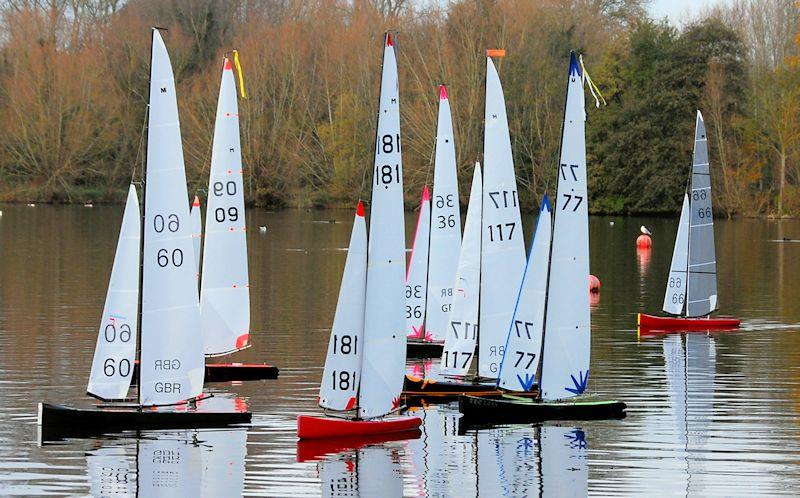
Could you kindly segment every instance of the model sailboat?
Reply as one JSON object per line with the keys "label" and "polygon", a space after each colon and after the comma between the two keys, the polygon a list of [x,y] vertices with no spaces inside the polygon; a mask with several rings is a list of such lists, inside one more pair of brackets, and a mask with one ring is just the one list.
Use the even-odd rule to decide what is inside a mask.
{"label": "model sailboat", "polygon": [[[298,438],[312,438],[354,436],[405,431],[418,428],[422,421],[417,417],[383,418],[399,409],[406,361],[405,335],[406,323],[404,286],[405,282],[405,246],[398,76],[395,49],[391,34],[387,33],[385,40],[372,188],[371,215],[368,244],[364,236],[365,226],[363,206],[359,204],[338,302],[320,393],[320,406],[338,411],[355,410],[353,419],[298,416]],[[363,255],[365,244],[367,255]]]}
{"label": "model sailboat", "polygon": [[[417,231],[420,235],[420,224],[427,223],[429,227],[427,255],[423,264],[421,257],[411,259],[409,276],[418,274],[415,265],[424,266],[427,272],[419,272],[427,277],[425,282],[414,282],[415,286],[421,283],[426,286],[419,293],[414,287],[412,299],[417,300],[421,299],[421,303],[414,302],[407,314],[412,315],[414,323],[408,327],[408,354],[440,356],[448,325],[448,316],[451,310],[454,294],[453,283],[455,279],[461,240],[461,218],[459,204],[455,149],[450,105],[446,87],[439,85],[439,106],[434,169],[433,202],[428,219],[420,216]],[[420,318],[415,317],[416,306],[420,306]],[[417,252],[418,236],[415,240],[413,254]]]}
{"label": "model sailboat", "polygon": [[[90,395],[106,400],[117,400],[124,397],[131,383],[136,342],[138,338],[140,359],[137,400],[135,404],[101,406],[97,408],[83,409],[39,403],[39,417],[43,438],[68,431],[103,431],[107,430],[167,427],[198,427],[250,421],[250,412],[195,411],[193,402],[201,397],[204,379],[204,359],[200,331],[200,314],[187,199],[187,192],[173,71],[166,48],[158,30],[153,32],[143,224],[143,239],[138,249],[139,230],[132,226],[138,211],[135,189],[130,190],[107,299],[98,339],[88,390]],[[140,252],[143,260],[141,278],[137,270]],[[141,319],[137,321],[136,310],[141,308]]]}
{"label": "model sailboat", "polygon": [[[617,401],[589,401],[569,399],[586,393],[589,374],[590,352],[590,321],[589,298],[586,288],[589,271],[588,206],[585,142],[585,114],[582,70],[572,53],[569,68],[552,240],[548,242],[549,208],[547,200],[543,201],[527,269],[518,296],[518,303],[507,330],[508,348],[503,359],[498,386],[513,393],[487,397],[462,396],[459,403],[461,412],[471,420],[492,421],[523,421],[553,418],[604,418],[624,415],[625,404]],[[536,398],[519,396],[534,391],[536,377],[540,387]],[[536,244],[541,235],[541,246]]]}
{"label": "model sailboat", "polygon": [[[209,357],[226,355],[250,347],[250,291],[243,189],[243,175],[236,85],[231,60],[224,57],[212,149],[201,279],[200,312],[204,354]],[[276,378],[279,370],[271,365],[247,363],[208,363],[206,381],[248,380]]]}
{"label": "model sailboat", "polygon": [[[451,381],[407,378],[405,389],[407,395],[420,396],[425,394],[443,399],[467,392],[493,393],[505,345],[508,326],[514,311],[516,296],[525,266],[525,254],[518,197],[504,96],[500,80],[491,57],[487,56],[484,148],[484,173],[476,165],[458,266],[458,272],[453,289],[453,302],[448,321],[440,373],[458,379]],[[478,360],[475,382],[463,382],[476,356]],[[476,225],[467,234],[471,219]],[[462,269],[470,274],[468,279],[461,273]]]}
{"label": "model sailboat", "polygon": [[711,318],[710,314],[718,308],[714,232],[710,172],[706,130],[702,114],[697,111],[690,193],[685,193],[662,310],[673,317],[661,317],[639,313],[637,322],[640,328],[670,330],[705,330],[715,328],[737,328],[741,320],[734,318]]}

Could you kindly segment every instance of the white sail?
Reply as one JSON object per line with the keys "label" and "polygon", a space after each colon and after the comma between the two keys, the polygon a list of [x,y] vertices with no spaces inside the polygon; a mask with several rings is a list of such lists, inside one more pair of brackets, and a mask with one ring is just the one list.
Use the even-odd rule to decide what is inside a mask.
{"label": "white sail", "polygon": [[226,58],[223,67],[213,140],[207,206],[200,302],[202,335],[205,355],[215,355],[226,354],[248,346],[250,326],[250,298],[243,188],[242,163],[240,143],[238,103],[233,72],[230,60]]}
{"label": "white sail", "polygon": [[369,234],[368,263],[364,339],[364,352],[359,395],[360,414],[364,419],[385,415],[399,406],[404,377],[406,353],[405,320],[405,239],[398,80],[395,50],[391,35],[387,34],[385,43],[377,131]]}
{"label": "white sail", "polygon": [[193,245],[195,261],[195,267],[198,278],[200,274],[201,246],[202,230],[201,212],[200,211],[201,204],[198,196],[195,196],[192,204],[190,210],[191,234]]}
{"label": "white sail", "polygon": [[679,315],[683,313],[686,295],[688,256],[689,228],[690,210],[689,197],[685,193],[673,253],[664,301],[662,309],[666,312],[675,315]]}
{"label": "white sail", "polygon": [[457,275],[453,285],[454,291],[452,310],[449,315],[448,325],[440,369],[440,373],[444,375],[462,376],[467,374],[474,355],[479,326],[478,322],[481,270],[481,259],[480,255],[481,239],[482,187],[482,177],[480,164],[476,163],[474,171],[462,243],[458,263]]}
{"label": "white sail", "polygon": [[357,464],[359,496],[364,498],[371,497],[399,497],[404,495],[403,482],[403,474],[401,466],[401,454],[397,448],[376,446],[368,446],[358,450],[358,459]]}
{"label": "white sail", "polygon": [[551,256],[551,262],[544,335],[543,362],[541,376],[541,397],[545,400],[556,400],[583,394],[588,383],[590,356],[590,313],[587,286],[589,275],[588,209],[585,140],[585,122],[584,95],[581,72],[574,54],[571,54],[559,168]]}
{"label": "white sail", "polygon": [[479,343],[479,357],[478,376],[492,378],[497,377],[507,335],[526,262],[523,236],[516,183],[504,97],[500,80],[491,58],[487,58],[484,148],[484,170],[481,263],[481,290],[480,309],[481,337]]}
{"label": "white sail", "polygon": [[135,187],[131,184],[128,194],[100,326],[87,391],[90,395],[106,400],[126,398],[132,379],[133,367],[136,352],[138,315],[140,245],[140,217],[139,202]]}
{"label": "white sail", "polygon": [[357,452],[341,452],[334,457],[321,460],[317,465],[318,473],[321,486],[321,496],[324,498],[359,498],[357,466],[358,461]]}
{"label": "white sail", "polygon": [[352,231],[335,313],[319,395],[319,405],[325,408],[336,410],[349,410],[355,407],[361,373],[362,356],[367,265],[367,236],[363,205],[359,201]]}
{"label": "white sail", "polygon": [[452,307],[455,280],[461,241],[461,217],[460,213],[455,150],[450,104],[445,86],[441,84],[434,169],[433,199],[431,222],[426,313],[425,326],[426,334],[433,341],[441,341],[445,339],[448,323],[448,316]]}
{"label": "white sail", "polygon": [[159,32],[153,29],[145,204],[142,305],[140,403],[144,405],[172,404],[196,397],[202,392],[204,376],[204,360],[200,330],[200,313],[189,218],[188,196],[179,124],[173,72],[167,51]]}
{"label": "white sail", "polygon": [[546,292],[549,265],[551,234],[551,210],[548,197],[545,195],[542,202],[528,260],[524,274],[508,336],[498,381],[498,385],[504,389],[516,391],[530,391],[534,388],[541,352]]}
{"label": "white sail", "polygon": [[430,214],[430,194],[426,185],[423,190],[418,219],[406,277],[406,307],[405,305],[407,323],[406,334],[409,338],[424,340],[426,336],[424,326],[426,314],[426,299],[428,268],[428,254],[431,218]]}
{"label": "white sail", "polygon": [[697,112],[691,184],[690,219],[688,261],[688,280],[686,306],[686,317],[705,316],[717,309],[717,295],[716,266],[710,171],[706,131],[702,115],[698,110]]}

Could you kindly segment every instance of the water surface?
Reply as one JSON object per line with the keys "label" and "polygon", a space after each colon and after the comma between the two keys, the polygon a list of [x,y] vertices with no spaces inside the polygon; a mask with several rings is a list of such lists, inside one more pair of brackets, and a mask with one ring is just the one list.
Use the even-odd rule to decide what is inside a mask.
{"label": "water surface", "polygon": [[[511,496],[612,494],[689,495],[793,494],[800,485],[800,340],[800,244],[773,242],[784,237],[800,238],[800,221],[718,220],[716,228],[721,313],[742,317],[741,332],[638,337],[635,326],[636,312],[660,309],[678,219],[591,217],[591,269],[602,281],[602,292],[592,305],[592,392],[627,401],[630,415],[624,420],[462,430],[455,405],[419,410],[425,421],[422,438],[343,451],[318,461],[299,461],[294,419],[298,413],[313,412],[352,221],[351,211],[248,211],[252,305],[252,348],[238,354],[237,361],[268,361],[282,368],[279,380],[211,385],[215,391],[248,396],[254,414],[252,427],[229,430],[142,432],[38,446],[35,410],[39,400],[88,406],[85,388],[123,207],[5,206],[0,221],[0,495],[72,494],[106,496],[148,496],[173,490],[175,496],[230,496],[238,494],[270,496]],[[654,249],[638,254],[634,244],[641,223],[653,230]],[[525,215],[525,233],[530,236],[534,219]],[[408,234],[417,216],[407,214]]]}

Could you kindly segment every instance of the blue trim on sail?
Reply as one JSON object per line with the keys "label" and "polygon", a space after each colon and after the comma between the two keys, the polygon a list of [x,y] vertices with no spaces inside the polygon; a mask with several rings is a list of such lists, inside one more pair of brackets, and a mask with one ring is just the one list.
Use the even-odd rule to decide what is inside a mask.
{"label": "blue trim on sail", "polygon": [[580,77],[581,75],[581,70],[574,52],[570,52],[570,63],[569,72],[570,76],[576,75]]}
{"label": "blue trim on sail", "polygon": [[572,381],[575,387],[565,387],[565,390],[574,394],[579,395],[585,392],[587,387],[589,375],[589,371],[587,370],[584,377],[583,372],[579,371],[578,374],[578,379],[576,379],[574,375],[570,375]]}
{"label": "blue trim on sail", "polygon": [[[516,317],[521,295],[526,279],[536,235],[540,218],[545,210],[545,208],[549,214],[550,210],[550,204],[547,196],[545,193],[540,209],[539,216],[535,225],[533,236],[531,240],[522,280],[520,286],[515,304],[514,312],[509,327],[506,340],[503,351],[503,357],[501,361],[496,382],[496,386],[499,386],[504,362],[506,357],[505,353],[507,350],[510,337],[514,325],[514,321]],[[528,391],[531,389],[527,388],[524,390]],[[522,382],[518,375],[517,378]]]}

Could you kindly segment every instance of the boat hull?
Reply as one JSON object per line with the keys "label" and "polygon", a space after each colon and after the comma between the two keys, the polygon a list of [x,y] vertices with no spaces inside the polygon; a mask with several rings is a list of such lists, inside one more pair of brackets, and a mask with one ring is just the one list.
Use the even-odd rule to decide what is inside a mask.
{"label": "boat hull", "polygon": [[624,402],[609,400],[580,400],[553,402],[544,402],[500,395],[493,397],[460,396],[459,401],[459,409],[463,416],[462,420],[473,425],[480,424],[503,423],[523,423],[550,420],[576,420],[615,419],[624,418],[626,406]]}
{"label": "boat hull", "polygon": [[732,317],[706,318],[692,318],[670,317],[655,316],[642,313],[639,313],[637,317],[637,324],[639,328],[646,329],[669,331],[688,330],[737,329],[740,324],[740,320]]}
{"label": "boat hull", "polygon": [[[279,375],[279,368],[273,365],[252,363],[206,363],[205,368],[204,383],[217,382],[260,380],[277,379]],[[132,384],[136,384],[138,377],[138,360],[134,363],[133,379]]]}
{"label": "boat hull", "polygon": [[420,427],[422,420],[418,417],[401,417],[377,420],[355,420],[299,415],[297,419],[298,438],[305,439],[343,438],[368,436],[399,432],[412,431]]}
{"label": "boat hull", "polygon": [[75,408],[62,405],[39,403],[38,422],[40,427],[42,440],[55,440],[67,437],[86,436],[128,430],[223,427],[228,425],[250,423],[252,415],[249,411],[214,411],[182,410],[172,406],[170,410],[152,409],[140,409],[136,407]]}
{"label": "boat hull", "polygon": [[[403,395],[410,406],[414,405],[416,401],[423,400],[428,403],[445,403],[456,400],[462,395],[468,395],[481,397],[502,395],[502,391],[498,390],[495,383],[477,383],[449,381],[440,381],[406,376],[404,383]],[[528,395],[534,396],[538,395],[538,389],[534,388]]]}
{"label": "boat hull", "polygon": [[438,341],[434,342],[428,341],[423,341],[412,339],[407,339],[407,358],[428,358],[441,357],[443,350],[444,343]]}

